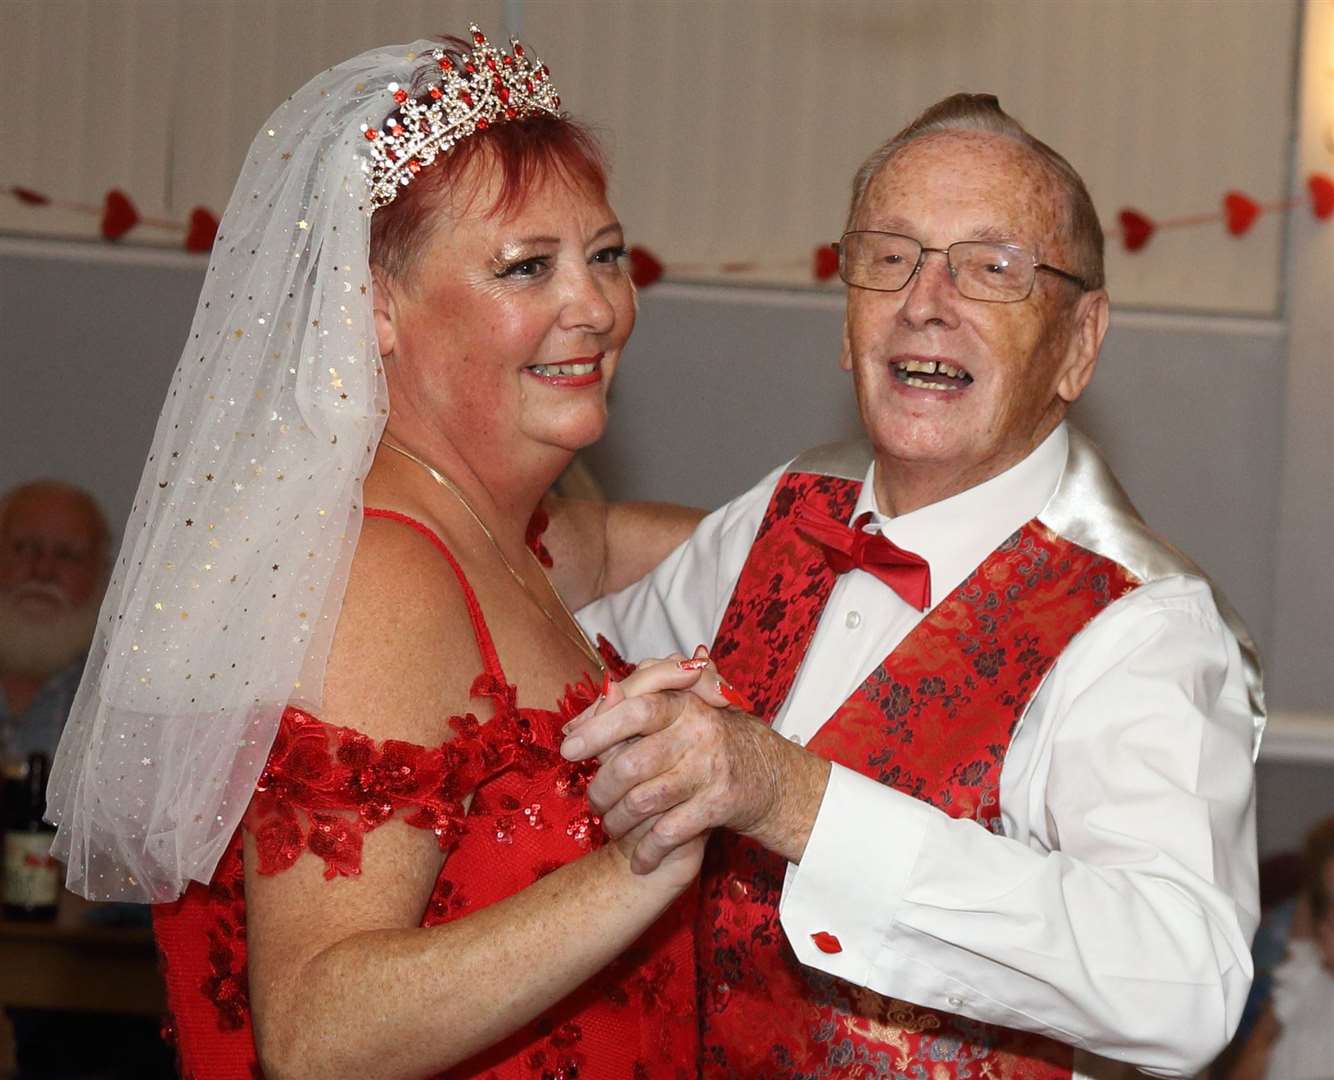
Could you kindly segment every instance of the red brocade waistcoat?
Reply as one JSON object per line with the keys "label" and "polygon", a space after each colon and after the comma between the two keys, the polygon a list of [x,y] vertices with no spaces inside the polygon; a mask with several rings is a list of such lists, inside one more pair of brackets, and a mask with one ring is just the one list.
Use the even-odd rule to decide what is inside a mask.
{"label": "red brocade waistcoat", "polygon": [[[1001,769],[1014,727],[1058,655],[1091,618],[1140,582],[1129,570],[1060,536],[1035,518],[1009,537],[915,628],[831,716],[807,746],[808,750],[991,831],[1000,831],[999,788]],[[712,840],[704,872],[697,950],[704,1078],[930,1077],[1056,1078],[1072,1075],[1072,1049],[1040,1035],[1007,1029],[891,999],[799,963],[787,940],[777,910],[787,863],[747,839],[721,833]],[[790,471],[778,484],[723,618],[712,653],[724,675],[753,703],[755,714],[771,722],[786,698],[836,580],[821,551],[795,533],[793,512],[803,503],[847,521],[859,496],[861,481]]]}

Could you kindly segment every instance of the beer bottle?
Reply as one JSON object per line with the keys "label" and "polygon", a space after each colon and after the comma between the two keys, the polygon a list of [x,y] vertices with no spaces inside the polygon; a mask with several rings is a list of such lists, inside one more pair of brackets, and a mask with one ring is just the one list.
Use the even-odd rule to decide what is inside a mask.
{"label": "beer bottle", "polygon": [[60,867],[50,853],[55,827],[44,822],[46,788],[49,772],[49,759],[44,753],[34,753],[28,756],[26,775],[11,782],[8,813],[4,831],[2,896],[4,916],[10,919],[33,921],[55,919],[60,893]]}

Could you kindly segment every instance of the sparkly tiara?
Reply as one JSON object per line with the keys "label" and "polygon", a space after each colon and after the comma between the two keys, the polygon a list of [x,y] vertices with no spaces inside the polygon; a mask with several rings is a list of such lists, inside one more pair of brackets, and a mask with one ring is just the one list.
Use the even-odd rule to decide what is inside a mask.
{"label": "sparkly tiara", "polygon": [[475,25],[471,26],[474,48],[465,55],[452,56],[439,48],[431,54],[442,75],[415,98],[396,82],[387,84],[397,106],[378,129],[363,123],[360,128],[370,147],[363,167],[369,178],[371,210],[390,204],[415,175],[463,139],[498,122],[542,114],[558,116],[561,100],[549,78],[549,69],[536,58],[529,59],[522,45],[511,38],[512,54],[494,48]]}

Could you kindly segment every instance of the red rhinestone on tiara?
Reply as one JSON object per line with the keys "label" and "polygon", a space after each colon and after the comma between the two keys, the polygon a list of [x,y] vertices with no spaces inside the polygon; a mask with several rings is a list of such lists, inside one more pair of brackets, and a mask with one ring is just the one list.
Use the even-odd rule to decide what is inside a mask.
{"label": "red rhinestone on tiara", "polygon": [[386,87],[397,106],[378,128],[363,123],[360,128],[367,145],[363,167],[369,178],[371,210],[390,204],[419,171],[461,140],[496,123],[536,115],[559,115],[560,99],[548,78],[550,70],[535,57],[530,59],[521,45],[511,38],[512,53],[497,50],[474,24],[470,29],[474,47],[469,54],[452,59],[441,49],[431,54],[441,76],[414,98],[395,82]]}

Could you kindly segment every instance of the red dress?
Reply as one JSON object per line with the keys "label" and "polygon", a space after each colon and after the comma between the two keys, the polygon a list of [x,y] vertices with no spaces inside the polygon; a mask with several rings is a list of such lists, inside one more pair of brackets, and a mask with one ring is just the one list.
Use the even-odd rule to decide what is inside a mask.
{"label": "red dress", "polygon": [[[440,539],[421,523],[389,511],[367,509],[366,515],[402,521],[430,539],[452,566],[465,596],[485,668],[472,686],[472,696],[491,698],[495,713],[485,724],[470,714],[449,719],[456,736],[434,748],[390,740],[378,744],[356,730],[333,727],[298,709],[288,708],[242,826],[256,837],[260,873],[279,873],[303,856],[323,859],[326,879],[359,873],[362,835],[392,817],[434,831],[447,857],[420,925],[448,923],[499,900],[606,841],[583,793],[596,766],[565,762],[558,753],[562,725],[594,700],[597,691],[587,675],[551,710],[518,707],[515,688],[506,680],[474,593],[458,563]],[[691,890],[618,959],[540,1017],[444,1076],[550,1080],[680,1080],[695,1076],[697,1049]],[[166,983],[171,1028],[185,1080],[249,1080],[263,1076],[256,1059],[248,1000],[241,832],[239,828],[208,886],[192,883],[180,900],[154,908],[154,922]],[[603,640],[599,642],[612,670],[626,667]]]}

